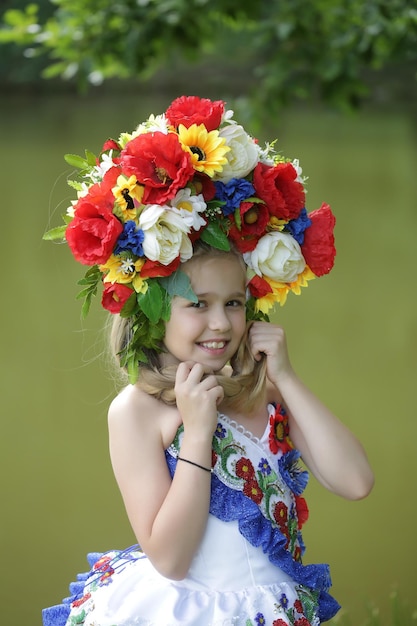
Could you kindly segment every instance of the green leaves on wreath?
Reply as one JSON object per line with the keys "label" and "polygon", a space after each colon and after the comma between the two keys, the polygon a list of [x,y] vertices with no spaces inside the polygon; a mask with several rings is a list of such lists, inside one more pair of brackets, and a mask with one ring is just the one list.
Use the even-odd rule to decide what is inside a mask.
{"label": "green leaves on wreath", "polygon": [[228,238],[226,234],[216,222],[209,221],[206,227],[202,231],[200,239],[211,246],[218,249],[226,251],[230,251],[230,244]]}
{"label": "green leaves on wreath", "polygon": [[179,270],[174,271],[170,276],[158,278],[159,282],[171,298],[175,296],[179,296],[197,304],[198,299],[192,288],[190,280],[187,274]]}
{"label": "green leaves on wreath", "polygon": [[101,282],[101,278],[102,276],[98,266],[96,265],[90,268],[86,273],[83,279],[79,280],[77,284],[86,286],[77,294],[76,299],[85,298],[81,309],[81,314],[83,319],[87,316],[90,308],[92,297],[96,295],[97,291],[98,283]]}
{"label": "green leaves on wreath", "polygon": [[89,170],[97,165],[97,161],[96,156],[91,152],[85,149],[85,158],[77,155],[71,154],[65,154],[64,157],[65,160],[68,164],[81,170]]}

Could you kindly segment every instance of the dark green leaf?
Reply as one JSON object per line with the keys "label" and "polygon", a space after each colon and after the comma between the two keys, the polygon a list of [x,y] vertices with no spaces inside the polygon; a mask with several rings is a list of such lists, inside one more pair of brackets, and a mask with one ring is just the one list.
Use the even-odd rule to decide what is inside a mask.
{"label": "dark green leaf", "polygon": [[137,297],[138,303],[141,309],[149,320],[153,323],[157,323],[161,319],[163,307],[162,296],[162,291],[160,286],[156,280],[149,280],[147,292],[145,294],[139,293]]}
{"label": "dark green leaf", "polygon": [[225,234],[217,224],[213,222],[209,222],[206,228],[202,232],[201,236],[201,240],[215,248],[226,251],[230,251],[230,244],[226,234]]}

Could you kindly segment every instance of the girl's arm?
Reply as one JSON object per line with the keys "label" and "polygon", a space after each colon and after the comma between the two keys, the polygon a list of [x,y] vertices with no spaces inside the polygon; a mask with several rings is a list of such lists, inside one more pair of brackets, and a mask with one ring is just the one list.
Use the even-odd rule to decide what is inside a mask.
{"label": "girl's arm", "polygon": [[[204,533],[208,517],[210,498],[211,473],[185,462],[179,461],[172,481],[166,463],[164,449],[171,442],[180,423],[184,422],[184,433],[180,456],[210,469],[212,437],[217,423],[217,405],[223,397],[223,391],[213,376],[200,381],[203,374],[201,366],[181,363],[178,369],[176,390],[179,412],[150,397],[136,388],[128,388],[113,401],[109,411],[110,454],[115,475],[122,494],[130,522],[138,542],[156,569],[166,577],[179,580],[185,577]],[[169,442],[164,441],[167,431]]]}
{"label": "girl's arm", "polygon": [[348,499],[359,499],[365,497],[372,489],[374,478],[363,448],[356,438],[304,384],[295,373],[289,361],[284,329],[268,323],[256,322],[251,326],[250,337],[252,350],[256,359],[261,358],[261,354],[265,354],[267,359],[267,375],[269,380],[279,392],[289,415],[290,432],[294,445],[299,449],[306,464],[319,481],[329,490]]}

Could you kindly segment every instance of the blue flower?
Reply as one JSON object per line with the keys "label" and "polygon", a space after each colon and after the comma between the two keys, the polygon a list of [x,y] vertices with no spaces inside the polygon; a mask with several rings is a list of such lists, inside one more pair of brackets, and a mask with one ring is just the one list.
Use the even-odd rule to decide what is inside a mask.
{"label": "blue flower", "polygon": [[225,216],[232,214],[238,208],[242,202],[255,195],[255,190],[252,184],[245,179],[241,179],[233,178],[225,184],[221,182],[215,182],[216,192],[216,197],[220,200],[226,203],[222,208],[222,211]]}
{"label": "blue flower", "polygon": [[278,463],[280,473],[284,481],[294,494],[299,496],[304,490],[307,484],[309,475],[307,471],[302,470],[298,463],[300,456],[301,456],[299,450],[293,449],[279,458]]}
{"label": "blue flower", "polygon": [[214,433],[214,435],[220,439],[221,439],[225,438],[226,434],[226,430],[222,425],[221,423],[218,423],[216,429]]}
{"label": "blue flower", "polygon": [[297,219],[291,220],[287,223],[285,228],[289,231],[296,241],[301,245],[303,244],[304,240],[304,233],[307,228],[311,225],[311,220],[308,216],[305,208],[303,208],[299,215]]}
{"label": "blue flower", "polygon": [[255,617],[255,622],[260,626],[262,626],[266,624],[265,618],[263,614],[259,612]]}
{"label": "blue flower", "polygon": [[286,609],[288,606],[288,599],[284,592],[280,598],[279,602],[282,608]]}
{"label": "blue flower", "polygon": [[271,472],[271,468],[267,460],[268,459],[262,458],[259,463],[258,466],[258,467],[263,475],[269,475]]}
{"label": "blue flower", "polygon": [[142,245],[144,238],[144,233],[141,229],[137,229],[135,221],[129,219],[124,225],[124,229],[118,239],[114,252],[114,254],[119,254],[123,251],[129,251],[139,257],[143,256],[143,250]]}

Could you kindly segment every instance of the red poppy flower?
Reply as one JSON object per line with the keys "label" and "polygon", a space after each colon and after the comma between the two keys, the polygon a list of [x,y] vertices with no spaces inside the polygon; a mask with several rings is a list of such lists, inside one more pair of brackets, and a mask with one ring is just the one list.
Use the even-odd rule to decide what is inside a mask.
{"label": "red poppy flower", "polygon": [[328,204],[323,203],[319,209],[311,212],[308,215],[312,223],[310,227],[305,230],[304,237],[304,241],[301,247],[303,255],[307,264],[315,275],[319,277],[330,272],[333,266],[336,253],[334,242],[334,236],[333,232],[336,220]]}
{"label": "red poppy flower", "polygon": [[260,237],[266,232],[266,227],[270,217],[267,206],[262,203],[242,202],[239,208],[241,225],[239,230],[234,220],[229,231],[229,236],[233,241],[237,249],[242,253],[252,251],[256,246]]}
{"label": "red poppy flower", "polygon": [[135,175],[139,183],[145,186],[142,202],[146,204],[158,204],[162,205],[175,196],[178,190],[184,187],[194,174],[194,170],[190,154],[183,149],[176,134],[172,133],[151,132],[139,135],[127,143],[120,156],[120,161],[122,168],[122,172],[128,176]]}
{"label": "red poppy flower", "polygon": [[256,480],[250,480],[245,483],[243,490],[243,493],[247,496],[257,504],[261,502],[263,498],[263,494],[261,488]]}
{"label": "red poppy flower", "polygon": [[291,163],[279,163],[273,167],[259,162],[254,171],[253,184],[258,196],[267,204],[270,214],[280,219],[288,220],[297,218],[305,203],[305,192],[302,184],[296,181],[297,173]]}
{"label": "red poppy flower", "polygon": [[117,152],[121,152],[121,147],[116,141],[112,139],[108,139],[103,145],[102,150],[102,152],[104,152],[112,150]]}
{"label": "red poppy flower", "polygon": [[287,622],[281,619],[276,619],[278,620],[274,620],[272,626],[287,626]]}
{"label": "red poppy flower", "polygon": [[149,259],[146,260],[140,271],[141,278],[150,278],[166,276],[170,275],[179,267],[180,263],[180,255],[169,264],[164,265],[157,261],[153,261]]}
{"label": "red poppy flower", "polygon": [[181,96],[172,102],[166,112],[166,116],[170,124],[177,128],[181,124],[188,128],[194,124],[204,124],[207,130],[211,131],[218,128],[220,124],[224,110],[224,101],[212,101],[208,99],[195,96]]}
{"label": "red poppy flower", "polygon": [[274,506],[274,518],[281,530],[287,537],[288,531],[287,527],[288,517],[288,507],[284,502],[280,501]]}
{"label": "red poppy flower", "polygon": [[294,603],[294,608],[297,612],[302,614],[304,611],[301,601],[298,598]]}
{"label": "red poppy flower", "polygon": [[270,417],[269,448],[275,454],[280,450],[284,453],[293,449],[292,443],[289,437],[289,432],[288,417],[283,407],[279,403],[275,409],[275,414]]}
{"label": "red poppy flower", "polygon": [[114,284],[106,283],[102,295],[102,304],[103,308],[114,314],[119,313],[128,299],[133,293],[132,289],[123,284],[115,283]]}
{"label": "red poppy flower", "polygon": [[301,529],[304,524],[308,519],[309,515],[309,511],[306,500],[301,496],[295,496],[295,501],[298,523],[298,528]]}
{"label": "red poppy flower", "polygon": [[205,174],[201,173],[196,173],[193,178],[192,183],[194,190],[195,195],[202,194],[205,202],[208,202],[214,198],[216,193],[216,188],[213,182],[210,177]]}
{"label": "red poppy flower", "polygon": [[245,480],[249,480],[253,478],[255,473],[254,467],[249,459],[243,457],[237,461],[236,466],[236,475],[241,478]]}
{"label": "red poppy flower", "polygon": [[269,283],[264,279],[256,275],[249,281],[248,286],[249,290],[252,296],[256,298],[262,298],[267,294],[272,292],[272,289]]}
{"label": "red poppy flower", "polygon": [[114,199],[112,192],[104,189],[97,184],[91,187],[87,195],[79,199],[75,207],[75,216],[66,229],[66,239],[76,260],[85,265],[93,265],[105,263],[111,255],[117,240],[123,229],[121,222],[113,215]]}

